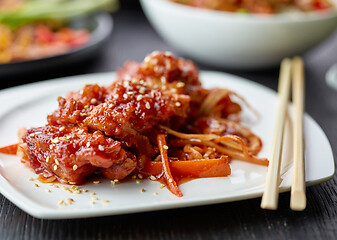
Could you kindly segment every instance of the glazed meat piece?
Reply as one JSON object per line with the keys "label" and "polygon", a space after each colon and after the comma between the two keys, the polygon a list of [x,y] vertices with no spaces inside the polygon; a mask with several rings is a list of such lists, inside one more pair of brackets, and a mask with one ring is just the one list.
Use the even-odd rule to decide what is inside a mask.
{"label": "glazed meat piece", "polygon": [[[107,87],[100,87],[96,85],[88,85],[80,91],[68,94],[67,98],[59,98],[59,108],[52,115],[48,116],[48,123],[51,125],[64,124],[70,124],[85,126],[90,129],[99,130],[108,136],[112,136],[123,142],[126,147],[139,146],[140,142],[137,140],[142,136],[144,141],[148,141],[143,135],[152,128],[158,124],[162,124],[169,125],[173,128],[177,128],[185,123],[187,119],[197,112],[191,110],[191,96],[200,100],[200,85],[197,68],[192,62],[186,60],[174,58],[173,56],[163,53],[155,52],[146,57],[145,61],[141,64],[133,63],[127,63],[123,69],[119,71],[117,79],[113,84]],[[144,153],[148,155],[153,155],[153,150],[147,149]]]}
{"label": "glazed meat piece", "polygon": [[147,131],[159,123],[165,124],[173,116],[178,116],[182,118],[186,118],[189,105],[190,98],[185,95],[174,94],[150,87],[145,83],[122,81],[124,82],[114,84],[114,91],[107,97],[106,102],[95,107],[88,111],[87,116],[84,121],[84,125],[94,129],[99,129],[108,135],[113,136],[130,144],[135,142],[134,137]]}
{"label": "glazed meat piece", "polygon": [[106,87],[101,87],[96,84],[92,85],[86,85],[82,90],[78,91],[69,92],[66,98],[60,97],[58,98],[59,106],[58,110],[54,112],[54,114],[48,116],[47,118],[50,125],[67,124],[71,123],[77,125],[82,123],[85,118],[87,114],[86,113],[91,110],[94,106],[99,104],[105,101],[106,96],[110,90]]}
{"label": "glazed meat piece", "polygon": [[[137,164],[135,156],[121,148],[121,143],[105,136],[99,130],[89,134],[86,127],[46,126],[44,127],[29,129],[23,137],[23,141],[27,146],[26,151],[31,167],[38,173],[45,171],[56,175],[60,179],[72,183],[81,183],[85,177],[93,173],[98,167],[104,169],[114,168],[118,165],[119,171],[118,179],[124,178],[135,168]],[[113,175],[113,179],[117,178]]]}
{"label": "glazed meat piece", "polygon": [[142,63],[130,61],[125,64],[123,68],[117,71],[117,80],[142,79],[150,86],[154,88],[158,88],[164,90],[168,89],[170,92],[189,95],[192,102],[196,101],[201,103],[203,94],[201,96],[200,94],[207,91],[201,87],[201,83],[198,76],[199,74],[197,66],[191,61],[185,59],[173,57],[170,52],[163,52],[155,51],[152,53],[147,55]]}

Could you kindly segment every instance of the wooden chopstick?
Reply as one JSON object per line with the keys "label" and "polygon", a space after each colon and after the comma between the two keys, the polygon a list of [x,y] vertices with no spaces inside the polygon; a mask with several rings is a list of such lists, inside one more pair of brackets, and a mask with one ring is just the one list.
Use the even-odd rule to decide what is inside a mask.
{"label": "wooden chopstick", "polygon": [[294,107],[294,126],[293,139],[294,143],[293,168],[292,181],[291,196],[291,200],[290,205],[291,209],[300,211],[305,209],[306,205],[305,180],[304,152],[303,137],[303,125],[304,103],[304,67],[303,60],[299,57],[295,57],[292,62],[292,95]]}
{"label": "wooden chopstick", "polygon": [[261,208],[274,210],[277,209],[278,201],[278,195],[280,179],[279,175],[280,171],[280,165],[282,152],[283,134],[284,130],[286,113],[288,105],[289,99],[291,79],[291,67],[292,63],[290,59],[287,58],[282,61],[280,71],[278,90],[278,96],[279,100],[275,126],[274,129],[274,133],[272,142],[272,146],[269,165],[266,179],[266,183],[261,203]]}

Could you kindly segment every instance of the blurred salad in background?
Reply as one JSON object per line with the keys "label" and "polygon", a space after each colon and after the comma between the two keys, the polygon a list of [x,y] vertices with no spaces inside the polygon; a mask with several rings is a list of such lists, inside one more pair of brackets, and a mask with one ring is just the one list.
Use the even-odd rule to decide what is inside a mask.
{"label": "blurred salad in background", "polygon": [[69,22],[75,18],[103,10],[106,11],[115,11],[119,5],[117,0],[0,0],[0,63],[8,63],[16,61],[31,60],[65,53],[85,45],[90,41],[90,31],[87,29],[71,29]]}

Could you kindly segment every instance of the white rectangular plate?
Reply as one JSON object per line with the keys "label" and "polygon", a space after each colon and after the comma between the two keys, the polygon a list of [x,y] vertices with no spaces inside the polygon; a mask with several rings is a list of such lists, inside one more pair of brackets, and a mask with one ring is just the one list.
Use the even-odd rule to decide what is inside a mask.
{"label": "white rectangular plate", "polygon": [[[53,219],[91,217],[140,212],[201,205],[226,202],[252,198],[261,196],[264,188],[267,167],[256,165],[235,160],[231,162],[232,174],[227,177],[198,179],[179,185],[184,196],[179,198],[170,193],[166,188],[161,189],[158,181],[142,180],[140,184],[133,180],[126,181],[119,184],[112,185],[108,179],[100,179],[100,184],[89,183],[79,188],[89,191],[76,194],[62,189],[62,186],[71,186],[58,184],[59,188],[37,181],[28,181],[28,179],[37,177],[33,171],[23,165],[18,157],[0,154],[0,192],[21,209],[38,218]],[[114,73],[103,73],[71,77],[31,84],[0,91],[0,101],[2,105],[0,111],[0,147],[17,142],[16,132],[21,127],[36,127],[46,124],[46,115],[57,108],[57,96],[64,95],[69,91],[82,88],[85,83],[97,83],[101,85],[110,84],[114,79]],[[277,97],[276,93],[265,87],[241,78],[227,74],[212,72],[201,72],[201,78],[205,87],[221,87],[230,89],[243,96],[262,116],[258,119],[244,108],[242,116],[245,125],[249,126],[262,139],[264,146],[259,156],[268,157],[274,125],[277,106]],[[305,115],[304,119],[306,174],[306,184],[316,184],[330,179],[334,173],[334,161],[332,151],[326,136],[310,116]],[[282,182],[280,186],[280,192],[289,190],[291,183],[292,159],[291,122],[288,118],[286,131],[282,165]],[[61,200],[67,201],[70,197],[75,201],[71,204],[63,205],[56,204]],[[93,199],[92,193],[96,193],[97,200]],[[142,188],[146,192],[141,192]]]}

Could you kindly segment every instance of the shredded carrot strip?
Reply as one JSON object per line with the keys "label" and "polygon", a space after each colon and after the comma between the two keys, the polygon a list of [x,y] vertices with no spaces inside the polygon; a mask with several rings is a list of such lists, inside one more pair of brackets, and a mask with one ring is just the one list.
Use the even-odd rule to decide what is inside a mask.
{"label": "shredded carrot strip", "polygon": [[163,134],[158,134],[157,137],[158,146],[159,148],[162,162],[164,174],[164,177],[166,181],[168,187],[170,191],[174,194],[179,197],[182,197],[183,195],[177,185],[177,184],[173,178],[170,170],[169,161],[167,153],[167,149],[163,146],[167,146],[166,143],[165,135]]}
{"label": "shredded carrot strip", "polygon": [[[223,177],[227,176],[231,174],[231,169],[227,157],[223,157],[218,159],[200,159],[179,161],[179,160],[169,162],[171,172],[176,176],[186,178],[198,178],[219,177]],[[163,167],[162,162],[157,162],[153,161],[147,163],[143,169],[140,169],[142,173],[149,175],[157,176],[161,174]]]}
{"label": "shredded carrot strip", "polygon": [[13,144],[11,145],[10,145],[3,147],[0,148],[0,153],[15,155],[16,155],[18,147],[18,144]]}

